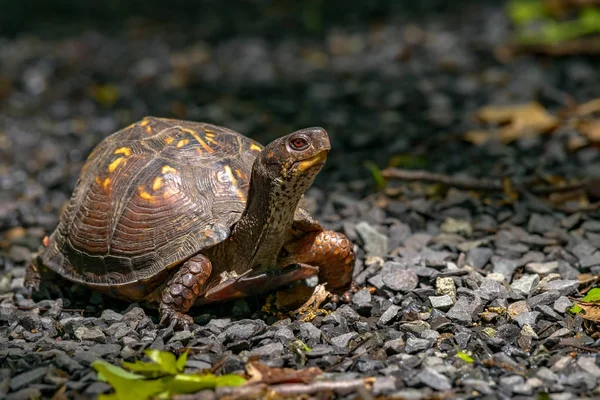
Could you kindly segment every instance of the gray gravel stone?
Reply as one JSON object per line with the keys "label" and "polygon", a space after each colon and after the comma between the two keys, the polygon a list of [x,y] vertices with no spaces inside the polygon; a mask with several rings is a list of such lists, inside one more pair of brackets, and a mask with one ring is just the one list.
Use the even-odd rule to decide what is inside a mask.
{"label": "gray gravel stone", "polygon": [[525,271],[533,274],[544,275],[557,271],[559,265],[557,261],[552,261],[550,262],[544,262],[542,263],[534,262],[526,264]]}
{"label": "gray gravel stone", "polygon": [[319,341],[321,337],[321,331],[317,328],[310,322],[305,322],[300,325],[299,329],[300,331],[300,339],[307,341]]}
{"label": "gray gravel stone", "polygon": [[356,226],[356,230],[360,236],[364,243],[364,248],[368,256],[377,256],[382,257],[386,255],[388,250],[388,238],[384,235],[379,232],[372,226],[366,221],[360,221]]}
{"label": "gray gravel stone", "polygon": [[15,376],[11,380],[10,386],[11,390],[16,391],[21,389],[27,386],[41,381],[48,371],[48,367],[44,366],[45,367],[39,367]]}
{"label": "gray gravel stone", "polygon": [[523,275],[520,279],[513,281],[510,286],[513,291],[518,294],[526,297],[530,295],[533,291],[533,290],[538,284],[540,280],[539,275],[535,274],[531,275]]}
{"label": "gray gravel stone", "polygon": [[275,356],[284,352],[284,347],[282,343],[277,342],[275,343],[271,343],[254,349],[249,353],[250,355],[265,356]]}
{"label": "gray gravel stone", "polygon": [[543,234],[551,230],[556,225],[557,221],[553,216],[549,215],[543,215],[534,213],[531,216],[528,223],[527,230],[530,232],[536,233]]}
{"label": "gray gravel stone", "polygon": [[518,261],[502,258],[497,256],[493,256],[491,260],[493,267],[493,273],[499,273],[505,276],[507,282],[511,283],[513,273],[517,269],[518,265]]}
{"label": "gray gravel stone", "polygon": [[364,313],[369,312],[373,306],[371,302],[372,296],[368,290],[363,289],[354,294],[352,298],[352,302],[357,308],[359,313],[364,315]]}
{"label": "gray gravel stone", "polygon": [[576,280],[562,280],[558,279],[560,280],[555,280],[547,282],[540,286],[539,290],[544,291],[552,291],[554,290],[559,292],[563,296],[567,296],[572,294],[576,292],[580,283]]}
{"label": "gray gravel stone", "polygon": [[395,305],[391,305],[390,307],[386,309],[384,313],[381,316],[378,322],[378,325],[382,326],[386,325],[395,319],[396,319],[401,309],[400,307]]}
{"label": "gray gravel stone", "polygon": [[113,324],[114,323],[119,322],[124,318],[123,315],[111,309],[105,309],[102,313],[100,317],[100,319],[104,321],[109,324]]}
{"label": "gray gravel stone", "polygon": [[447,313],[447,317],[457,322],[465,324],[471,324],[472,320],[471,310],[472,312],[471,302],[465,297],[461,297]]}
{"label": "gray gravel stone", "polygon": [[431,304],[433,308],[443,310],[441,311],[446,311],[450,309],[453,305],[454,303],[452,299],[449,295],[443,295],[441,296],[430,296],[429,299]]}
{"label": "gray gravel stone", "polygon": [[563,296],[561,296],[555,301],[553,306],[554,310],[560,313],[564,313],[573,306],[573,304],[567,297]]}
{"label": "gray gravel stone", "polygon": [[592,375],[597,378],[600,378],[600,368],[597,363],[596,357],[586,356],[580,356],[577,360],[577,366],[587,373]]}
{"label": "gray gravel stone", "polygon": [[405,292],[413,290],[418,286],[419,279],[415,271],[411,270],[401,269],[390,269],[382,274],[383,281],[386,286],[392,290],[397,291]]}
{"label": "gray gravel stone", "polygon": [[470,250],[467,254],[466,263],[476,269],[482,269],[490,260],[493,254],[493,250],[489,248],[485,247],[477,247]]}
{"label": "gray gravel stone", "polygon": [[286,327],[281,327],[276,331],[273,338],[282,342],[290,342],[294,340],[295,338],[293,331]]}
{"label": "gray gravel stone", "polygon": [[507,290],[505,286],[497,280],[487,278],[482,281],[480,286],[477,292],[480,297],[488,301],[494,300],[498,298],[507,298]]}
{"label": "gray gravel stone", "polygon": [[74,333],[76,337],[80,340],[87,340],[96,342],[101,343],[106,343],[106,337],[104,333],[97,327],[93,327],[89,328],[84,326],[80,326],[82,327],[77,328]]}
{"label": "gray gravel stone", "polygon": [[561,295],[561,293],[557,291],[550,291],[534,296],[527,300],[528,305],[532,308],[534,308],[538,305],[543,304],[547,305],[552,303],[558,299]]}
{"label": "gray gravel stone", "polygon": [[536,311],[532,311],[528,312],[522,313],[515,318],[515,321],[520,325],[518,326],[522,327],[526,324],[527,324],[533,327],[535,326],[537,321],[540,316],[540,312]]}
{"label": "gray gravel stone", "polygon": [[331,338],[330,340],[333,344],[337,346],[342,348],[346,348],[351,340],[357,337],[359,335],[355,332],[352,332],[344,334]]}
{"label": "gray gravel stone", "polygon": [[418,378],[421,383],[432,388],[432,389],[441,391],[450,390],[452,386],[451,382],[447,376],[443,375],[431,368],[425,368],[418,374]]}
{"label": "gray gravel stone", "polygon": [[407,354],[420,353],[425,350],[429,348],[434,343],[431,341],[426,339],[414,338],[407,338],[406,343],[405,350]]}

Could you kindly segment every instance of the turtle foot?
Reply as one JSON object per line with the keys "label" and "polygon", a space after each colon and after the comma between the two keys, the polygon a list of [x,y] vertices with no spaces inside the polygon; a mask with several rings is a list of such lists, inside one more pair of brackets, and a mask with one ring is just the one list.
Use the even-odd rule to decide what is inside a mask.
{"label": "turtle foot", "polygon": [[161,317],[160,319],[160,323],[165,326],[169,326],[178,329],[189,330],[194,323],[193,319],[190,315],[183,313],[170,309],[161,308],[160,313]]}

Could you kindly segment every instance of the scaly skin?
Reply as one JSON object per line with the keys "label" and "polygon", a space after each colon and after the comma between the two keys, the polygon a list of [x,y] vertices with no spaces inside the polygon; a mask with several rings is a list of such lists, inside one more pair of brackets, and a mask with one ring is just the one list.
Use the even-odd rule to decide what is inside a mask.
{"label": "scaly skin", "polygon": [[355,261],[355,255],[352,243],[341,233],[328,230],[311,232],[290,245],[286,246],[286,250],[292,254],[284,260],[284,264],[303,263],[319,267],[319,281],[328,283],[328,288],[335,293],[341,293],[350,289],[352,278],[352,273]]}
{"label": "scaly skin", "polygon": [[162,293],[159,309],[162,324],[167,321],[184,328],[193,324],[193,318],[186,313],[193,305],[198,296],[204,292],[204,287],[212,271],[212,265],[208,258],[203,255],[199,254],[186,261],[176,272],[169,281]]}

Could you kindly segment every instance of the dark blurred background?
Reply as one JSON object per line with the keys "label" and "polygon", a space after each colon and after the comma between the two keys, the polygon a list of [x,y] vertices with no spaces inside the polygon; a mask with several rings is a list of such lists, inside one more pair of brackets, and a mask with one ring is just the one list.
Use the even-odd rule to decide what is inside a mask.
{"label": "dark blurred background", "polygon": [[375,20],[386,20],[395,15],[416,16],[428,13],[444,12],[462,7],[469,3],[478,3],[473,0],[463,0],[450,2],[442,0],[411,1],[405,0],[376,0],[360,2],[351,2],[340,0],[320,0],[306,1],[284,0],[244,0],[231,2],[210,0],[174,0],[170,1],[144,0],[108,0],[100,2],[69,0],[58,0],[50,2],[41,0],[20,1],[16,0],[3,0],[0,18],[0,34],[9,36],[25,32],[54,36],[70,34],[83,29],[116,29],[131,18],[142,18],[155,23],[194,30],[206,39],[220,39],[239,34],[255,34],[273,39],[288,35],[322,36],[330,24],[364,26]]}
{"label": "dark blurred background", "polygon": [[[338,0],[294,1],[115,1],[93,2],[71,0],[43,1],[4,0],[0,17],[0,153],[3,196],[8,199],[50,191],[52,206],[45,206],[50,214],[70,194],[86,156],[103,137],[147,115],[205,121],[229,127],[264,143],[305,126],[325,126],[333,141],[333,152],[316,185],[323,187],[342,183],[362,196],[375,190],[380,170],[388,165],[475,176],[528,176],[542,172],[573,176],[598,173],[597,150],[583,133],[564,126],[557,140],[549,143],[544,135],[524,135],[509,142],[464,139],[467,132],[493,128],[497,123],[484,123],[473,116],[482,106],[537,103],[551,112],[600,97],[597,55],[585,51],[556,57],[542,51],[507,51],[515,41],[516,27],[528,24],[539,30],[539,22],[555,18],[557,1],[567,4],[563,14],[571,15],[569,0],[459,1],[382,1],[353,2]],[[577,154],[561,144],[577,138]]]}

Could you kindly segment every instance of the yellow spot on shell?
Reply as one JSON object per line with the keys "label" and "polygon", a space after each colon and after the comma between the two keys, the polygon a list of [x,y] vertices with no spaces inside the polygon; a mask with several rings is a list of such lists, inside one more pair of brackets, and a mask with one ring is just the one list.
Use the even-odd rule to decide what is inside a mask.
{"label": "yellow spot on shell", "polygon": [[189,143],[189,140],[187,139],[182,139],[184,140],[180,140],[175,147],[180,148],[184,146]]}
{"label": "yellow spot on shell", "polygon": [[174,140],[174,138],[172,137],[167,137],[166,139],[165,137],[165,142],[167,145],[171,144]]}
{"label": "yellow spot on shell", "polygon": [[204,135],[208,138],[212,138],[214,137],[214,133],[209,133],[212,131],[205,130],[206,134]]}
{"label": "yellow spot on shell", "polygon": [[237,180],[232,172],[232,170],[230,166],[225,164],[224,169],[225,173],[228,177],[234,188],[235,186],[236,190],[236,193],[238,198],[242,200],[245,200],[246,198],[245,194],[238,187]]}
{"label": "yellow spot on shell", "polygon": [[207,128],[202,129],[204,130],[204,132],[208,134],[212,134],[213,132],[213,131]]}
{"label": "yellow spot on shell", "polygon": [[111,179],[109,178],[105,178],[102,184],[102,185],[104,189],[108,189],[111,182]]}
{"label": "yellow spot on shell", "polygon": [[102,180],[101,178],[97,176],[96,178],[95,176],[95,183],[98,185],[102,185]]}
{"label": "yellow spot on shell", "polygon": [[113,173],[118,166],[124,161],[124,159],[123,157],[119,157],[111,163],[109,164],[108,169],[109,173]]}
{"label": "yellow spot on shell", "polygon": [[145,130],[147,134],[148,132],[148,134],[152,133],[152,127],[150,126],[146,126]]}
{"label": "yellow spot on shell", "polygon": [[260,151],[262,150],[261,147],[253,143],[253,144],[250,145],[250,150],[256,151]]}
{"label": "yellow spot on shell", "polygon": [[125,156],[130,156],[131,154],[131,149],[128,147],[121,147],[114,151],[114,154],[122,154]]}
{"label": "yellow spot on shell", "polygon": [[144,127],[145,126],[149,125],[150,121],[146,119],[142,121],[141,120],[140,126]]}
{"label": "yellow spot on shell", "polygon": [[161,169],[162,174],[173,173],[178,173],[178,171],[174,168],[168,165],[166,165],[162,167],[162,171]]}
{"label": "yellow spot on shell", "polygon": [[159,190],[163,185],[163,178],[161,177],[156,177],[153,182],[152,189],[155,191]]}
{"label": "yellow spot on shell", "polygon": [[139,196],[143,199],[148,200],[152,200],[153,196],[150,193],[146,192],[143,186],[141,186],[138,188],[139,192]]}
{"label": "yellow spot on shell", "polygon": [[213,153],[214,151],[198,134],[198,133],[191,129],[185,128],[181,128],[181,131],[188,133],[209,153]]}

